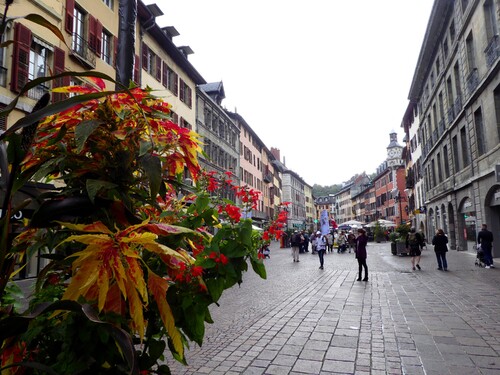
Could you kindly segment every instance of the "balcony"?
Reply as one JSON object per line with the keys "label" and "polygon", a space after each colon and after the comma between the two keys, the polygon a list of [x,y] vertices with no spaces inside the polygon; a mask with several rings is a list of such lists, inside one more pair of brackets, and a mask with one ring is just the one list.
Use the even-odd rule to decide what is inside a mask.
{"label": "balcony", "polygon": [[27,96],[32,99],[37,100],[38,100],[46,93],[50,91],[50,87],[49,87],[45,85],[41,84],[31,89],[27,92]]}
{"label": "balcony", "polygon": [[488,68],[490,68],[496,61],[500,55],[499,42],[499,37],[498,35],[494,35],[490,40],[485,50],[484,51]]}
{"label": "balcony", "polygon": [[453,106],[449,108],[447,112],[447,120],[449,124],[453,123],[455,116],[454,108]]}
{"label": "balcony", "polygon": [[96,57],[94,53],[90,48],[88,42],[83,38],[80,35],[74,34],[72,43],[71,48],[71,55],[84,65],[89,68],[95,69],[96,65]]}
{"label": "balcony", "polygon": [[273,175],[270,173],[263,173],[263,181],[266,183],[271,183],[273,180]]}
{"label": "balcony", "polygon": [[471,96],[474,92],[479,84],[479,77],[477,68],[474,68],[469,74],[466,79],[466,84],[468,95]]}

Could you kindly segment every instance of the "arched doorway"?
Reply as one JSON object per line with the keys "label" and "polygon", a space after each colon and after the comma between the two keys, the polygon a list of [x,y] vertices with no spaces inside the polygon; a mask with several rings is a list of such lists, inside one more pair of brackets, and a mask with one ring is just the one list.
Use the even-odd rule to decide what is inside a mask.
{"label": "arched doorway", "polygon": [[460,203],[458,211],[458,230],[459,228],[458,237],[458,245],[460,250],[472,251],[476,251],[476,213],[474,205],[470,197],[465,197]]}
{"label": "arched doorway", "polygon": [[[500,185],[493,185],[486,195],[484,206],[484,223],[488,224],[488,229],[493,232],[494,236],[500,232]],[[500,255],[500,249],[495,250],[494,246],[493,252],[495,257]],[[494,238],[494,242],[500,242],[500,238]]]}
{"label": "arched doorway", "polygon": [[427,236],[428,238],[432,238],[436,231],[435,222],[435,216],[434,211],[432,208],[428,210],[428,231]]}
{"label": "arched doorway", "polygon": [[455,220],[454,210],[453,206],[450,202],[448,205],[448,217],[449,221],[448,230],[447,235],[448,233],[449,244],[451,249],[457,249],[456,227]]}

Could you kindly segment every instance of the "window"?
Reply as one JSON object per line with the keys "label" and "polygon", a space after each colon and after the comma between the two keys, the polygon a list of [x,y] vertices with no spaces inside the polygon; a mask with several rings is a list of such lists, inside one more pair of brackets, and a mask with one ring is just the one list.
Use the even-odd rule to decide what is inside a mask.
{"label": "window", "polygon": [[107,64],[112,65],[112,36],[108,31],[104,30],[102,32],[101,54],[101,56],[102,60],[106,62]]}
{"label": "window", "polygon": [[[42,77],[46,77],[48,70],[48,59],[50,51],[47,47],[36,42],[32,41],[29,59],[28,77],[29,81]],[[42,84],[28,91],[28,97],[37,100],[41,98],[44,93],[48,92],[49,88],[47,84],[50,84],[47,82],[46,85]]]}
{"label": "window", "polygon": [[159,64],[160,60],[158,56],[143,42],[142,49],[143,47],[142,54],[142,68],[151,75],[158,79],[158,70],[160,73],[161,78],[161,64]]}
{"label": "window", "polygon": [[438,152],[436,157],[437,169],[437,182],[440,183],[441,183],[443,179],[442,177],[441,160],[441,154],[439,153]]}
{"label": "window", "polygon": [[443,42],[443,47],[444,59],[446,59],[447,58],[449,53],[449,49],[448,40],[446,36],[445,37],[445,38]]}
{"label": "window", "polygon": [[476,67],[475,61],[474,42],[472,32],[470,32],[466,39],[466,48],[467,60],[469,74],[473,69],[477,68]]}
{"label": "window", "polygon": [[500,134],[500,86],[497,86],[495,90],[494,91],[494,104],[496,120],[497,132],[497,139],[494,144],[499,144]]}
{"label": "window", "polygon": [[[460,78],[460,73],[458,62],[457,62],[454,67],[453,69],[454,73],[453,72],[454,77],[455,91],[455,96],[456,98],[460,97],[462,93],[461,89]],[[458,114],[458,110],[462,108],[455,108],[456,112],[457,110],[456,114]]]}
{"label": "window", "polygon": [[457,136],[453,136],[452,139],[452,143],[453,159],[453,163],[455,171],[456,172],[460,170],[459,156],[459,152],[458,141]]}
{"label": "window", "polygon": [[83,56],[85,55],[85,37],[86,33],[85,26],[85,17],[84,13],[75,7],[73,14],[73,28],[72,32],[73,36],[72,45],[72,50],[76,52],[78,55]]}
{"label": "window", "polygon": [[192,107],[192,91],[190,87],[181,79],[180,80],[180,85],[179,83],[180,88],[179,93],[179,99],[183,102],[190,108]]}
{"label": "window", "polygon": [[447,97],[448,103],[448,107],[450,108],[452,107],[454,103],[453,94],[452,82],[451,77],[447,77],[449,78],[446,81]]}
{"label": "window", "polygon": [[[178,95],[178,76],[164,61],[163,64],[163,71],[162,82],[163,86],[164,86],[176,96]],[[207,123],[207,126],[209,126],[209,123]]]}
{"label": "window", "polygon": [[[33,36],[30,29],[20,23],[16,23],[14,29],[14,44],[12,57],[13,59],[11,81],[11,90],[19,93],[28,82],[37,78],[47,76],[50,70],[56,74],[63,73],[65,64],[65,55],[64,51],[56,47],[50,45],[38,38]],[[39,99],[50,87],[50,81],[46,85],[40,85],[32,89],[28,92],[28,96],[34,99]],[[53,87],[65,86],[69,84],[69,77],[65,77],[52,82]],[[53,99],[55,102],[60,94],[53,94]]]}
{"label": "window", "polygon": [[483,10],[484,8],[485,25],[487,40],[489,41],[498,34],[497,17],[496,18],[495,6],[492,0],[488,0],[484,2]]}
{"label": "window", "polygon": [[444,166],[445,178],[449,178],[450,176],[450,170],[448,160],[448,146],[446,145],[444,145],[443,150],[443,156]]}
{"label": "window", "polygon": [[461,0],[462,9],[462,13],[466,13],[465,12],[468,6],[469,0]]}
{"label": "window", "polygon": [[484,126],[482,112],[480,107],[479,109],[474,112],[474,119],[476,134],[477,147],[478,155],[483,155],[486,151],[486,140],[484,134]]}
{"label": "window", "polygon": [[470,161],[468,152],[468,148],[466,132],[465,126],[460,129],[460,137],[462,154],[463,166],[466,167],[470,164]]}
{"label": "window", "polygon": [[103,2],[108,8],[113,9],[113,0],[103,0]]}
{"label": "window", "polygon": [[454,22],[455,21],[452,21],[449,28],[450,40],[453,45],[454,40],[455,42],[456,32]]}

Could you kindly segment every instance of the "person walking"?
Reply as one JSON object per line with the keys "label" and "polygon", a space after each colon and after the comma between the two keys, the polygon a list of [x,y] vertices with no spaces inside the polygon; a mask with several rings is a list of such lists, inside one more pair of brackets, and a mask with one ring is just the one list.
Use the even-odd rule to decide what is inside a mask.
{"label": "person walking", "polygon": [[293,262],[299,262],[299,254],[301,241],[301,237],[300,233],[296,230],[295,230],[292,236],[291,244],[292,250]]}
{"label": "person walking", "polygon": [[309,246],[309,236],[307,232],[306,231],[302,231],[302,232],[304,239],[303,248],[304,252],[309,252],[308,248]]}
{"label": "person walking", "polygon": [[367,255],[366,247],[367,243],[367,238],[365,229],[359,228],[358,231],[358,235],[356,239],[355,246],[355,252],[356,258],[358,262],[358,277],[357,281],[361,281],[362,269],[364,268],[364,273],[365,277],[362,280],[364,281],[368,281],[368,269],[366,261]]}
{"label": "person walking", "polygon": [[484,255],[484,261],[486,265],[485,268],[494,268],[493,264],[492,251],[493,236],[492,232],[488,230],[486,224],[482,224],[482,229],[478,234],[477,241],[480,245]]}
{"label": "person walking", "polygon": [[421,242],[420,234],[416,232],[415,228],[411,228],[406,238],[406,247],[409,251],[411,258],[412,269],[415,270],[417,269],[421,270],[419,263],[421,255],[421,251],[420,246]]}
{"label": "person walking", "polygon": [[346,236],[342,230],[339,235],[337,240],[338,248],[337,252],[340,253],[345,251],[346,247],[346,243],[347,241]]}
{"label": "person walking", "polygon": [[347,237],[347,244],[349,248],[349,253],[351,253],[351,249],[353,251],[355,251],[356,247],[356,237],[354,234],[352,230],[349,230]]}
{"label": "person walking", "polygon": [[316,249],[319,257],[320,265],[319,269],[324,269],[324,255],[326,250],[327,242],[326,235],[322,235],[320,231],[319,230],[316,234]]}
{"label": "person walking", "polygon": [[434,252],[435,250],[438,266],[438,270],[442,270],[447,271],[447,267],[446,252],[448,251],[447,242],[448,244],[448,239],[443,230],[444,229],[438,229],[435,235],[432,240],[432,244],[434,247]]}

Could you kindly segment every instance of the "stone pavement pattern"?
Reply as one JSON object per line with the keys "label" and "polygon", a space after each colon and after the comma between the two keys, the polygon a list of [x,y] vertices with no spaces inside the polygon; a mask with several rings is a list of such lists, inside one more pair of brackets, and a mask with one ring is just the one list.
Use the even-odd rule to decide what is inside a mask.
{"label": "stone pavement pattern", "polygon": [[184,366],[168,358],[168,363],[173,374],[358,374],[362,375],[399,374],[471,375],[475,374],[500,375],[500,269],[482,269],[474,266],[475,254],[452,251],[448,252],[449,272],[438,271],[433,249],[424,250],[421,262],[422,271],[412,271],[409,257],[391,256],[389,243],[368,243],[369,282],[357,282],[357,263],[352,254],[328,253],[325,257],[325,269],[320,271],[318,257],[309,253],[301,254],[299,263],[292,262],[291,249],[280,249],[275,242],[271,248],[271,258],[265,260],[268,275],[267,280],[262,280],[251,271],[244,275],[243,285],[227,290],[217,307],[210,309],[215,323],[207,325],[205,340],[201,348],[193,343],[186,355],[188,366]]}

